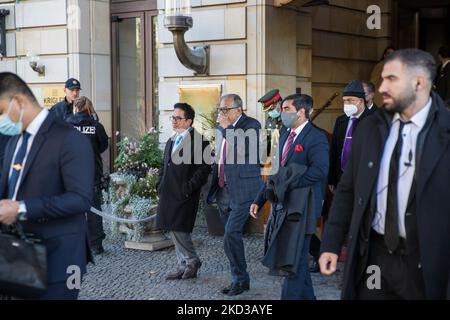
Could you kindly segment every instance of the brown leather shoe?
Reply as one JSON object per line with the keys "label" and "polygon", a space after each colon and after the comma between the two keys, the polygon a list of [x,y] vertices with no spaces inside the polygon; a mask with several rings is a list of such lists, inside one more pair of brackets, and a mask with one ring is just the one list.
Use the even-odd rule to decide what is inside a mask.
{"label": "brown leather shoe", "polygon": [[197,263],[187,265],[183,275],[181,279],[185,280],[186,279],[195,278],[197,277],[197,273],[200,268],[202,264],[199,260]]}
{"label": "brown leather shoe", "polygon": [[166,276],[166,280],[180,280],[185,272],[185,270],[181,269],[177,269],[179,270],[170,273]]}

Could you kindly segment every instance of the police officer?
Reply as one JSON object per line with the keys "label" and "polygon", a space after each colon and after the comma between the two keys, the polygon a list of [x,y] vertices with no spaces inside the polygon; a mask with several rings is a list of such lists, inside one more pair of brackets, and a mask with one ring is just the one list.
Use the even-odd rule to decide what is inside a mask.
{"label": "police officer", "polygon": [[[101,154],[108,148],[108,137],[102,124],[98,121],[93,119],[92,116],[95,112],[91,101],[85,97],[80,97],[73,102],[73,114],[67,117],[65,120],[75,126],[75,128],[90,139],[95,155],[95,190],[93,207],[101,211],[103,175],[103,168]],[[103,229],[102,217],[90,212],[87,214],[88,224],[88,234],[91,248],[94,254],[101,254],[104,250],[102,242],[105,237]]]}
{"label": "police officer", "polygon": [[[79,81],[74,78],[69,78],[65,83],[65,89],[64,87],[65,94],[65,98],[61,101],[53,106],[50,110],[55,116],[63,120],[67,120],[68,117],[72,116],[73,112],[73,104],[75,100],[79,97],[81,89],[81,85]],[[98,118],[95,112],[91,116],[93,119],[98,121]]]}

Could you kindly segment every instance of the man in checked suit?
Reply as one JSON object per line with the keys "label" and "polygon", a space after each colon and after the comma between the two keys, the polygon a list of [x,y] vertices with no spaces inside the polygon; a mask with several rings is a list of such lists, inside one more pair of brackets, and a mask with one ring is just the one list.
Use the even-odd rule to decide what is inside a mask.
{"label": "man in checked suit", "polygon": [[[283,124],[288,130],[284,131],[279,140],[279,152],[280,166],[284,167],[290,164],[305,165],[307,169],[300,179],[294,189],[306,187],[312,187],[314,191],[314,209],[315,217],[319,218],[321,214],[329,166],[329,146],[327,138],[323,131],[312,124],[309,120],[310,116],[310,112],[313,106],[313,98],[304,94],[294,94],[285,98],[282,104],[282,112],[281,117]],[[308,266],[308,256],[312,234],[305,234],[299,265],[295,276],[291,277],[286,277],[283,283],[281,298],[283,300],[315,300],[314,292]],[[266,184],[261,189],[250,209],[250,215],[256,218],[259,210],[265,203],[267,199]]]}
{"label": "man in checked suit", "polygon": [[222,219],[225,223],[224,250],[230,262],[232,281],[231,285],[221,290],[222,293],[231,296],[237,295],[249,290],[250,281],[245,258],[244,246],[242,238],[243,228],[249,217],[249,209],[252,202],[262,185],[261,174],[258,157],[258,147],[259,131],[261,127],[259,122],[243,113],[242,99],[234,93],[222,96],[219,109],[219,121],[220,127],[216,136],[216,154],[219,158],[213,168],[213,179],[207,202],[217,201]]}
{"label": "man in checked suit", "polygon": [[67,278],[73,274],[72,269],[76,269],[80,277],[86,272],[86,265],[91,259],[89,252],[85,212],[89,211],[93,194],[94,174],[94,155],[89,140],[70,125],[58,119],[47,110],[42,108],[25,82],[13,73],[0,73],[0,133],[13,136],[6,147],[3,166],[3,172],[0,182],[0,224],[9,225],[19,221],[26,233],[31,233],[41,240],[47,249],[48,290],[41,299],[77,299],[79,290],[67,287]]}

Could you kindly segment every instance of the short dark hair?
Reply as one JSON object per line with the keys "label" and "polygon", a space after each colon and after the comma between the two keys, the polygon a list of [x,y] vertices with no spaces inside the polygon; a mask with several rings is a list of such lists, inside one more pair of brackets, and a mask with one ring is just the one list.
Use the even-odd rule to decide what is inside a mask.
{"label": "short dark hair", "polygon": [[174,109],[180,109],[184,111],[184,115],[186,119],[191,119],[193,123],[195,116],[195,112],[191,105],[190,105],[186,103],[177,103],[174,105]]}
{"label": "short dark hair", "polygon": [[366,87],[367,85],[368,90],[370,93],[374,93],[375,91],[375,86],[372,82],[368,82],[364,81],[362,82]]}
{"label": "short dark hair", "polygon": [[304,94],[292,94],[283,99],[283,103],[288,100],[293,100],[293,104],[295,107],[298,112],[302,107],[305,111],[305,116],[308,120],[309,119],[311,108],[312,110],[313,104],[313,99],[311,96]]}
{"label": "short dark hair", "polygon": [[406,49],[401,49],[395,51],[387,57],[385,63],[392,62],[390,61],[398,60],[409,69],[420,68],[426,71],[431,85],[436,75],[436,64],[433,56],[429,53],[419,49],[413,48],[408,48]]}
{"label": "short dark hair", "polygon": [[21,94],[27,97],[31,102],[38,103],[38,101],[29,87],[19,76],[13,73],[7,72],[0,72],[0,98],[7,95],[7,98],[11,98],[17,94]]}
{"label": "short dark hair", "polygon": [[443,59],[448,58],[450,58],[450,45],[444,45],[439,48],[438,53]]}

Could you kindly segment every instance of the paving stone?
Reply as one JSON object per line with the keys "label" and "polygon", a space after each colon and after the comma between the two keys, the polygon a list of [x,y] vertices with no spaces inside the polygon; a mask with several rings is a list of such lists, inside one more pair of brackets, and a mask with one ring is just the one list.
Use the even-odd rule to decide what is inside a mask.
{"label": "paving stone", "polygon": [[[236,300],[278,300],[280,297],[282,277],[268,275],[267,268],[262,265],[260,261],[263,256],[263,235],[249,235],[244,237],[245,250],[248,268],[251,280],[250,290],[236,297],[226,297],[218,291],[230,283],[229,263],[224,253],[222,237],[208,235],[207,228],[199,226],[194,229],[193,238],[199,255],[203,262],[202,266],[196,279],[173,281],[165,281],[166,274],[176,268],[176,261],[174,247],[154,252],[126,249],[124,246],[125,236],[112,236],[109,228],[105,226],[107,237],[104,242],[105,253],[95,257],[96,263],[88,265],[88,272],[84,278],[79,298],[83,300],[97,300],[101,299],[116,300],[209,300],[213,299]],[[339,299],[340,293],[339,287],[343,269],[341,264],[337,273],[329,278],[317,273],[311,274],[316,296],[320,299]]]}

